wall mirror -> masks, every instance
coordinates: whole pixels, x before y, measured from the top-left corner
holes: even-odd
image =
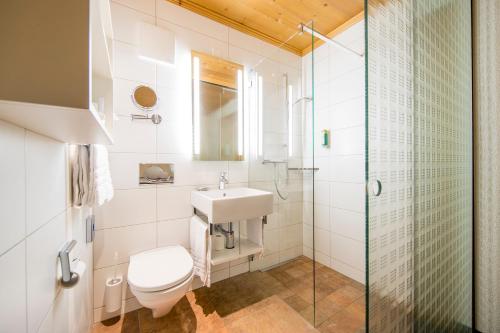
[[[210,161],[235,161],[244,159],[243,144],[243,116],[243,75],[244,69],[242,65],[202,53],[193,51],[192,56],[193,108],[193,154],[195,159]]]
[[[150,111],[154,110],[158,103],[158,99],[155,91],[150,87],[144,85],[140,85],[135,88],[131,96],[134,103],[136,107],[143,111]]]

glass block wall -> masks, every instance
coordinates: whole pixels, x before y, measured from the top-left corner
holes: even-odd
[[[474,1],[475,24],[474,28],[475,102],[474,108],[475,142],[474,148],[475,152],[475,217],[476,257],[476,325],[478,330],[484,333],[500,332],[500,203],[500,77],[500,2],[495,0]]]
[[[367,216],[368,236],[368,323],[370,332],[459,332],[472,326],[472,124],[471,8],[468,0],[367,0],[367,64],[368,68],[367,107],[367,150],[368,212]],[[381,196],[373,196],[371,184],[378,179],[382,185]]]
[[[367,179],[371,185],[376,179],[382,183],[382,193],[377,197],[370,192],[367,196],[367,229],[368,245],[367,258],[369,295],[367,305],[367,316],[370,332],[411,332],[413,312],[413,159],[414,152],[413,141],[413,35],[412,31],[413,9],[411,0],[369,0],[367,4],[367,85],[367,157]]]
[[[415,220],[414,271],[415,281],[415,332],[460,332],[472,327],[472,157],[472,71],[471,0],[414,0],[414,75],[415,193],[414,204]]]

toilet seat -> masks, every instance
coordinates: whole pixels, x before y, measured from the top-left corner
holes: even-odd
[[[172,288],[181,284],[192,277],[193,269],[193,262],[192,258],[185,248],[181,246],[169,246],[167,247],[159,248],[137,254],[130,257],[130,264],[128,270],[128,282],[131,288],[137,291],[144,292],[156,292]]]

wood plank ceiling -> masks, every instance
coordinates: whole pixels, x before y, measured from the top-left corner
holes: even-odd
[[[166,0],[184,8],[211,19],[275,45],[281,45],[291,36],[298,31],[298,25],[314,20],[314,29],[325,35],[332,37],[363,19],[364,0],[358,0]],[[311,51],[312,37],[306,34],[296,36],[284,44],[283,48],[298,55],[304,55]],[[320,41],[315,38],[315,45],[320,45]]]

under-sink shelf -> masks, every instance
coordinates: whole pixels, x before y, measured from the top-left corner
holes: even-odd
[[[232,249],[225,249],[217,251],[212,249],[212,254],[211,265],[217,265],[252,255],[254,255],[262,251],[262,247],[259,245],[244,238],[242,238],[238,241],[235,241],[235,247]]]

